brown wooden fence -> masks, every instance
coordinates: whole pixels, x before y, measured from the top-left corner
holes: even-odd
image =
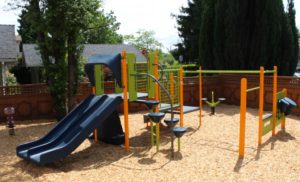
[[[44,118],[54,118],[53,101],[49,93],[47,85],[43,84],[33,84],[31,85],[25,85],[5,87],[0,87],[0,121],[4,121],[5,117],[3,112],[4,108],[10,106],[15,107],[16,112],[15,117],[16,120],[24,120]],[[203,77],[203,97],[208,97],[209,99],[211,95],[211,91],[215,91],[215,98],[222,97],[226,98],[225,103],[229,104],[238,105],[240,104],[240,80],[243,76],[235,75],[219,75],[217,76]],[[199,88],[198,77],[184,77],[184,105],[199,105]],[[300,79],[292,77],[278,77],[278,90],[285,88],[287,88],[289,97],[295,101],[299,106],[300,102]],[[272,76],[265,76],[265,109],[270,111],[272,102]],[[92,89],[89,83],[81,83],[77,96],[77,101],[78,103],[92,93]],[[247,107],[258,107],[258,91],[249,93],[248,96]],[[259,82],[259,77],[255,75],[244,75],[248,80],[248,88],[258,86]],[[114,89],[114,82],[105,82],[105,93],[111,93]],[[138,110],[145,108],[139,104],[130,104],[130,112]],[[298,107],[292,111],[295,115],[300,115],[300,107]]]
[[[211,91],[215,91],[215,98],[222,97],[226,98],[225,104],[240,105],[240,81],[242,77],[247,78],[248,82],[248,88],[255,87],[259,85],[259,75],[217,75],[219,76],[203,77],[203,97],[211,98]],[[300,106],[299,108],[300,100],[300,79],[293,77],[278,77],[278,91],[287,88],[288,96],[298,104],[298,107],[293,110],[293,114],[300,115]],[[199,86],[198,77],[186,77],[184,80],[184,103],[187,105],[199,105]],[[264,104],[265,110],[271,110],[272,106],[273,76],[265,76],[265,83]],[[250,107],[257,108],[258,104],[259,92],[257,91],[248,93],[247,98],[247,106]]]

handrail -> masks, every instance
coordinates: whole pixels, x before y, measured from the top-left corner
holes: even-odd
[[[174,117],[173,106],[172,99],[170,95],[166,89],[153,75],[146,73],[139,73],[135,74],[131,74],[130,76],[145,76],[149,77],[157,83],[162,89],[168,97],[171,108],[171,118],[173,121]]]

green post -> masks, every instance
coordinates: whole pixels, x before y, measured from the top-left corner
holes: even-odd
[[[148,55],[149,59],[148,72],[148,74],[154,75],[154,65],[155,53],[153,52],[154,53],[149,53]],[[148,98],[154,98],[155,96],[155,86],[154,86],[155,84],[153,80],[149,78],[148,79],[148,86],[149,84],[148,91]]]
[[[102,65],[96,65],[95,64],[94,69],[95,85],[96,95],[103,95],[104,93],[104,86],[103,73],[103,69]]]
[[[118,82],[115,82],[115,93],[122,93],[122,91],[123,91],[121,87],[118,87],[120,86],[116,83]]]
[[[136,74],[137,73],[136,68],[136,58],[135,54],[131,53],[127,53],[127,58],[128,76],[128,85],[129,97],[129,101],[136,101],[137,99],[137,89],[136,80],[136,76],[132,76],[132,74]]]
[[[161,123],[156,123],[156,147],[157,153],[159,151],[160,139],[160,132],[159,134],[160,130],[159,132],[159,126],[157,126]]]
[[[154,146],[154,134],[153,129],[154,129],[153,125],[153,121],[151,119],[150,122],[150,126],[151,130],[150,128],[151,132],[151,146]]]

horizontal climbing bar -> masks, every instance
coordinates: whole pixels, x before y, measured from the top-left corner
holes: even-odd
[[[183,68],[194,67],[198,66],[195,64],[189,64],[187,65],[182,65]],[[180,65],[176,65],[174,66],[168,66],[167,70],[168,69],[172,69],[177,68],[179,69],[180,67]]]
[[[275,70],[267,70],[263,72],[266,74],[277,73],[277,71]]]
[[[199,70],[184,70],[183,73],[199,73]]]
[[[179,69],[162,69],[164,70],[159,70],[161,73],[161,71],[166,72],[172,72],[179,71]]]
[[[258,70],[203,70],[200,72],[205,73],[219,73],[234,74],[258,74],[261,72]]]
[[[207,74],[217,73],[222,74],[220,73],[227,74],[260,74],[260,70],[202,70],[201,73],[204,74],[206,73]],[[197,70],[185,70],[182,72],[187,73],[198,73],[201,71]],[[278,72],[275,70],[267,70],[263,72],[265,73],[263,74],[269,74]],[[170,72],[175,71],[179,71],[179,69],[165,69],[162,71]]]
[[[259,90],[260,89],[259,85],[258,87],[254,87],[246,90],[247,92],[256,91],[254,90]]]

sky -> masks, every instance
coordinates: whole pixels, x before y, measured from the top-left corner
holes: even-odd
[[[125,0],[127,1],[119,0],[103,0],[103,7],[106,12],[113,11],[117,18],[117,21],[121,23],[118,33],[125,35],[128,34],[132,34],[136,33],[139,29],[152,30],[155,32],[155,38],[164,45],[164,49],[167,50],[172,49],[174,44],[178,43],[180,41],[176,27],[176,19],[171,17],[171,14],[178,14],[180,7],[187,5],[187,0]],[[20,11],[8,11],[3,9],[9,9],[4,5],[10,0],[0,0],[0,24],[12,24],[18,27],[17,19]],[[300,27],[300,0],[294,0],[296,12],[299,11],[299,12],[296,16],[296,23],[299,29]]]

